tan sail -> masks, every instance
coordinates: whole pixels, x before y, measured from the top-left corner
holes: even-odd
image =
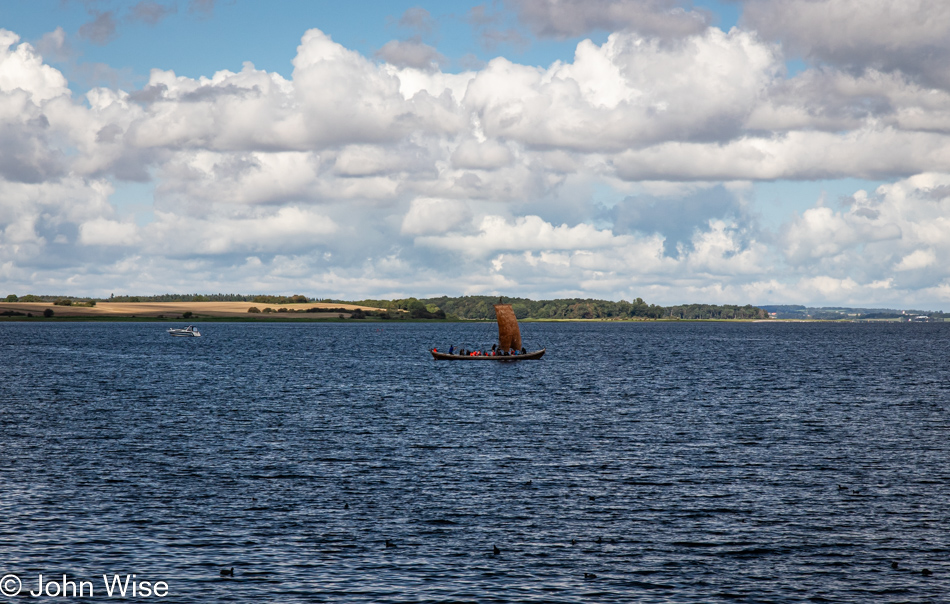
[[[522,344],[520,332],[516,316],[510,304],[497,304],[493,306],[495,308],[499,331],[499,347],[503,350],[507,350],[511,348],[518,350],[522,349]]]

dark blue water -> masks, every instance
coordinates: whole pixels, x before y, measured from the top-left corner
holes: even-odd
[[[0,323],[0,574],[15,573],[33,590],[38,576],[94,581],[95,601],[106,601],[101,574],[135,573],[138,580],[167,581],[174,602],[947,602],[950,598],[950,325],[752,324],[529,324],[526,337],[549,348],[544,360],[524,363],[433,362],[425,350],[436,345],[489,343],[493,328],[483,324],[204,324],[202,338],[170,338],[161,324]],[[224,567],[234,567],[234,578],[218,576]]]

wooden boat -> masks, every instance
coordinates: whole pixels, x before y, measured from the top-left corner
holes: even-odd
[[[546,348],[524,354],[510,355],[479,355],[475,356],[450,354],[436,351],[430,351],[435,360],[474,360],[497,361],[510,361],[533,360],[540,359],[546,351]]]
[[[498,324],[499,334],[498,350],[507,350],[512,349],[520,351],[522,346],[520,331],[516,317],[510,304],[494,304]],[[540,359],[547,350],[543,348],[539,350],[513,355],[479,355],[475,356],[454,354],[439,352],[434,349],[430,351],[435,360],[474,360],[497,361],[515,361]]]

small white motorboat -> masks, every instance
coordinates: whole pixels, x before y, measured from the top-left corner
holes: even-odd
[[[170,335],[176,337],[199,337],[202,335],[194,326],[190,325],[182,329],[170,328],[167,330]]]

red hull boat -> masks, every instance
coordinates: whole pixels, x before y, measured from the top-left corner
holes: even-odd
[[[436,351],[430,351],[435,360],[474,360],[497,361],[512,361],[533,360],[540,359],[547,350],[542,348],[541,350],[515,355],[479,355],[475,356],[450,354]]]

